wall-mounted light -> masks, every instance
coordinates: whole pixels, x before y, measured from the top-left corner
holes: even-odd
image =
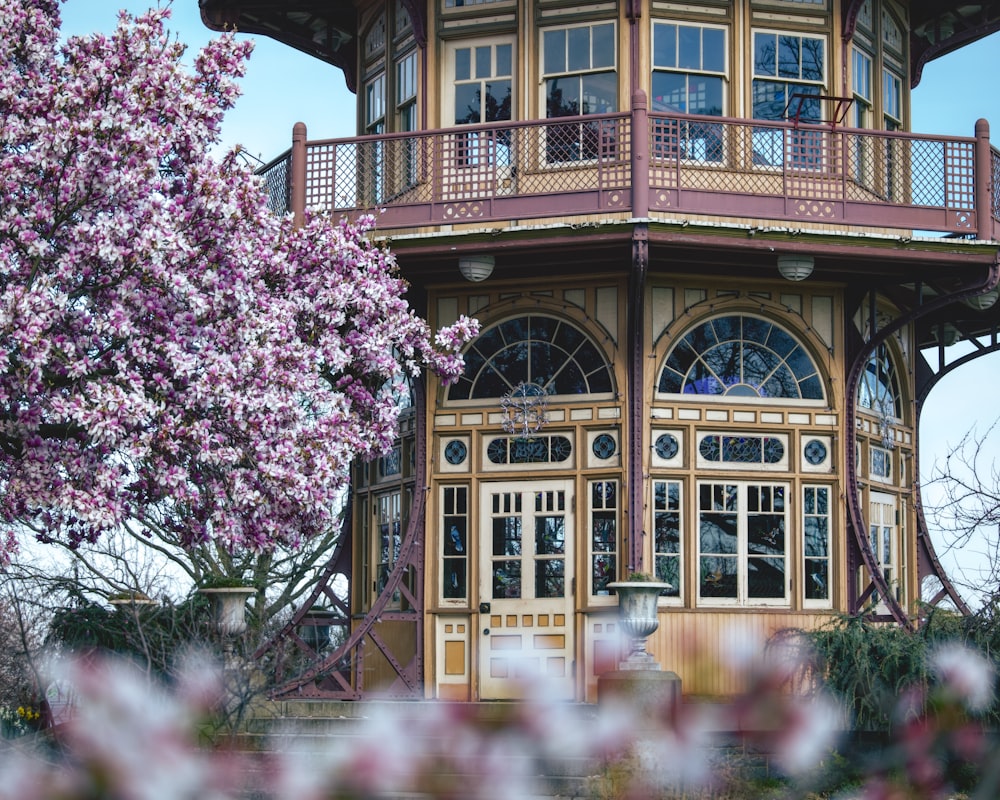
[[[937,342],[945,347],[949,347],[957,343],[961,337],[961,332],[955,325],[949,322],[946,322],[938,326],[935,326],[932,330],[932,334]]]
[[[460,272],[465,279],[474,282],[480,282],[486,279],[492,274],[495,264],[495,258],[490,255],[472,255],[459,258],[459,268]]]
[[[996,288],[987,292],[966,299],[965,302],[968,306],[978,311],[983,311],[992,307],[1000,297],[1000,288]]]
[[[812,274],[814,266],[814,258],[809,255],[787,254],[778,255],[777,262],[779,273],[788,280],[793,281],[800,281],[806,279]]]

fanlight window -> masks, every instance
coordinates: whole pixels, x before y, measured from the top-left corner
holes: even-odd
[[[858,406],[871,411],[881,417],[890,417],[901,418],[902,414],[898,376],[887,345],[881,344],[872,355],[861,378],[858,390]]]
[[[465,352],[465,370],[463,376],[449,390],[449,400],[493,399],[509,393],[520,384],[532,383],[543,387],[548,395],[606,394],[615,391],[611,366],[600,349],[580,330],[568,322],[542,315],[526,315],[502,322],[486,330]]]
[[[824,393],[821,379],[814,361],[805,349],[794,337],[774,323],[762,318],[748,315],[730,315],[705,322],[683,336],[668,355],[657,384],[660,393],[790,399],[824,400]]]

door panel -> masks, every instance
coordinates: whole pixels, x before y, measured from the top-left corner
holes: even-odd
[[[554,683],[558,697],[574,698],[573,655],[573,575],[574,539],[572,481],[547,481],[543,482],[488,484],[481,488],[480,607],[480,698],[485,699],[512,699],[523,695],[522,682],[541,673]]]

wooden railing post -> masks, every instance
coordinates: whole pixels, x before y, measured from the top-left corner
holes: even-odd
[[[648,103],[646,93],[641,89],[637,89],[632,96],[631,125],[631,178],[632,212],[634,218],[644,219],[649,217],[649,193],[650,177]]]
[[[297,122],[293,128],[292,146],[290,158],[291,162],[290,173],[290,205],[296,227],[303,225],[306,200],[306,148],[307,132],[306,125],[302,122]]]
[[[991,189],[992,173],[992,159],[989,132],[989,122],[985,119],[978,119],[975,125],[975,147],[974,162],[975,202],[976,208],[975,217],[977,233],[977,239],[990,241],[993,237],[992,193]]]

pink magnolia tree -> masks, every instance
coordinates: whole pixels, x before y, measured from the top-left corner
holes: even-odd
[[[7,526],[3,550],[17,546],[13,531],[29,528],[39,539],[76,545],[136,519],[167,532],[183,543],[219,542],[228,547],[258,551],[296,544],[330,526],[351,459],[378,455],[396,435],[398,384],[425,367],[452,381],[463,368],[459,349],[477,330],[468,318],[434,334],[408,305],[391,255],[371,240],[372,219],[352,225],[313,215],[300,227],[268,213],[262,184],[237,158],[213,159],[224,112],[233,105],[251,46],[226,35],[206,46],[189,69],[182,64],[183,47],[165,29],[166,9],[120,19],[115,34],[59,39],[58,0],[0,0],[0,287],[0,519]]]

